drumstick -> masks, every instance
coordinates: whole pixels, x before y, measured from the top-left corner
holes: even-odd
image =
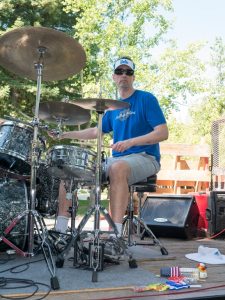
[[[93,143],[89,143],[82,141],[78,142],[75,142],[75,144],[89,146],[93,147],[97,146],[97,145]],[[110,149],[112,147],[107,145],[102,144],[102,146],[101,147]]]

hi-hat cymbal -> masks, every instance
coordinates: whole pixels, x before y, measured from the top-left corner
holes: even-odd
[[[74,104],[86,109],[93,110],[95,110],[99,112],[103,112],[108,109],[110,110],[114,110],[118,109],[127,108],[129,107],[129,103],[122,101],[115,100],[109,99],[103,99],[87,98],[85,99],[78,99],[72,102],[74,103]]]
[[[42,102],[44,103],[40,103],[39,110],[39,118],[45,121],[52,123],[57,123],[61,122],[65,125],[80,125],[85,123],[89,121],[90,119],[90,112],[74,104],[63,102]]]
[[[23,27],[7,32],[0,37],[0,64],[6,69],[22,77],[35,80],[37,79],[37,71],[34,65],[39,62],[40,53],[38,49],[42,48],[46,49],[43,57],[40,62],[43,63],[43,68],[42,79],[46,81],[65,79],[77,73],[85,66],[86,58],[85,52],[81,45],[74,39],[63,32],[49,28],[41,27]]]

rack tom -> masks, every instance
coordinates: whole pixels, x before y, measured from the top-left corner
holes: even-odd
[[[88,149],[85,149],[77,146],[69,145],[56,145],[49,150],[47,156],[48,171],[53,177],[60,178],[64,180],[72,178],[78,181],[85,182],[91,182],[95,179],[96,165],[96,153]]]
[[[33,128],[31,125],[20,122],[12,121],[6,121],[0,125],[0,167],[7,172],[14,174],[18,174],[26,176],[29,176],[31,172],[31,150],[33,135]]]

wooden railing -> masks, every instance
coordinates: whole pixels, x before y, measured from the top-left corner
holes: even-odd
[[[203,192],[209,189],[211,175],[209,170],[210,148],[208,145],[200,145],[174,144],[160,143],[161,157],[161,169],[157,175],[157,193],[162,193],[185,194],[191,192]]]

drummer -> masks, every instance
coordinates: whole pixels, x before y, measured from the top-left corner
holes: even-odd
[[[124,101],[130,104],[129,108],[105,111],[102,121],[102,134],[113,132],[112,157],[107,159],[105,168],[107,178],[108,176],[110,187],[110,213],[120,235],[122,230],[122,221],[128,205],[129,193],[129,185],[136,183],[145,179],[149,176],[156,174],[160,169],[160,155],[159,142],[168,139],[168,129],[164,115],[156,98],[152,93],[136,89],[133,86],[135,78],[135,65],[130,57],[121,57],[115,61],[114,65],[112,78],[118,89],[120,100]],[[65,200],[65,191],[61,185],[59,197],[59,213],[57,218],[56,229],[62,232],[67,228],[67,224],[69,219],[67,214],[68,204]],[[78,131],[71,131],[62,133],[60,139],[96,139],[98,130],[97,127],[93,127]]]

